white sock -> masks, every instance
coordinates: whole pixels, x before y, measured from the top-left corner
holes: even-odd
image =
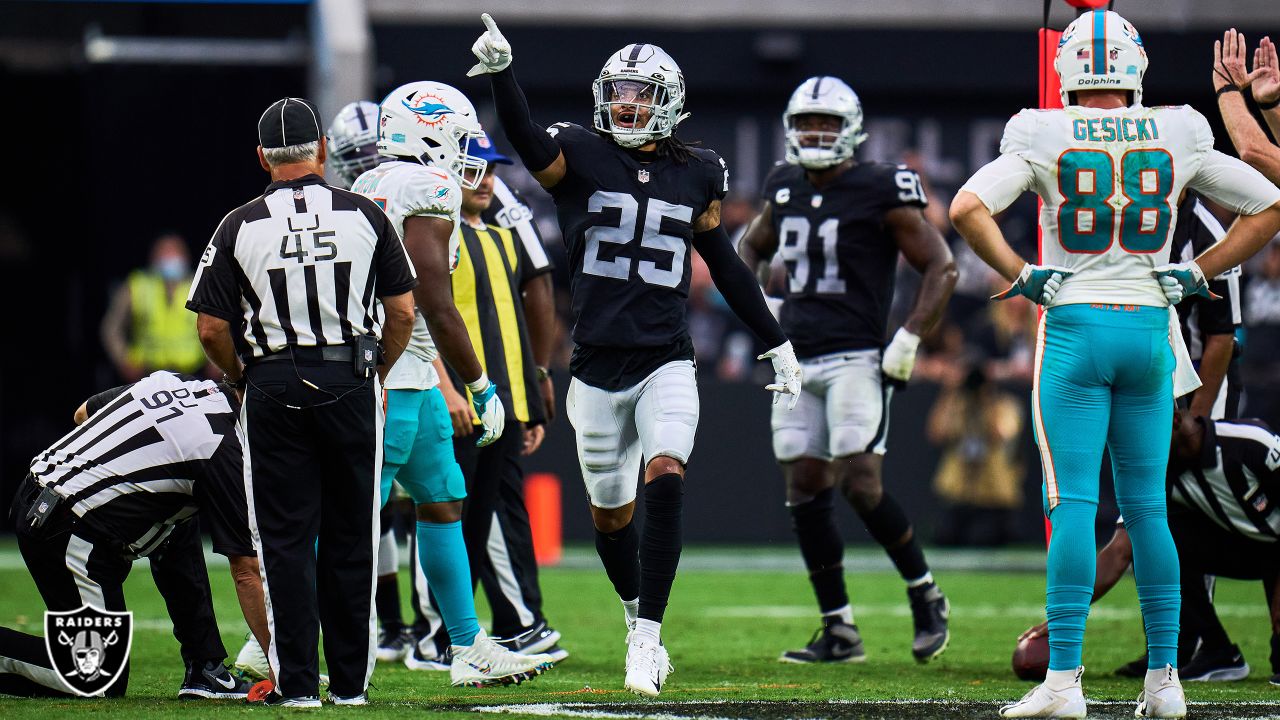
[[[633,641],[637,639],[645,640],[656,644],[660,643],[660,635],[661,623],[645,619],[637,619],[635,629],[632,637]]]
[[[918,578],[912,580],[908,580],[907,583],[908,588],[915,588],[930,584],[934,582],[931,572],[926,572],[926,574]]]
[[[1177,679],[1176,670],[1172,670],[1171,666],[1167,665],[1160,668],[1147,670],[1144,682],[1145,687],[1158,687],[1165,683],[1166,679],[1172,679],[1176,682],[1181,682]]]
[[[621,602],[623,606],[626,620],[629,625],[633,625],[637,622],[639,600],[637,598],[630,600],[622,600]]]
[[[837,609],[823,613],[823,618],[832,617],[838,617],[840,622],[850,625],[853,625],[853,616],[851,606],[848,604]]]
[[[1077,669],[1067,670],[1048,670],[1044,684],[1049,690],[1060,691],[1076,686],[1083,669],[1082,667]]]

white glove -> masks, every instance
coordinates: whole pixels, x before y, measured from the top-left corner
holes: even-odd
[[[912,373],[920,340],[919,336],[909,331],[904,327],[900,327],[897,331],[889,344],[883,352],[881,367],[884,374],[892,380],[905,383],[909,380]]]
[[[992,296],[993,300],[1004,300],[1017,295],[1021,295],[1036,303],[1046,306],[1050,304],[1064,281],[1074,273],[1062,267],[1033,265],[1026,263],[1009,289],[999,294]]]
[[[505,422],[505,411],[497,392],[496,386],[488,378],[484,373],[477,380],[467,384],[467,388],[471,391],[473,407],[481,423],[483,432],[476,444],[479,448],[492,443],[503,434]]]
[[[483,13],[481,18],[487,29],[485,33],[481,34],[472,47],[472,51],[479,61],[468,72],[466,76],[470,77],[488,73],[497,73],[509,66],[512,61],[512,53],[511,46],[497,27],[496,23],[488,13]]]
[[[1175,305],[1191,295],[1200,295],[1214,301],[1221,298],[1209,289],[1208,281],[1199,265],[1194,260],[1184,263],[1164,265],[1153,268],[1152,274],[1158,281],[1169,303]]]
[[[774,384],[766,385],[765,389],[775,393],[773,401],[775,405],[785,395],[791,395],[788,404],[788,410],[793,409],[798,401],[801,390],[802,380],[802,372],[791,342],[787,342],[768,351],[756,359],[771,359],[776,376]]]

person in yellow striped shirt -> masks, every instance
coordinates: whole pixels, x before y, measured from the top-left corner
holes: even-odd
[[[549,264],[527,207],[493,173],[495,165],[512,163],[483,138],[468,151],[489,161],[486,175],[475,190],[463,189],[458,266],[452,276],[454,298],[485,372],[497,387],[508,417],[521,423],[521,432],[508,431],[490,447],[474,447],[475,418],[464,388],[451,373],[443,374],[440,386],[455,425],[455,455],[469,488],[463,515],[463,531],[472,565],[472,576],[483,584],[493,615],[492,636],[509,638],[508,647],[520,653],[546,653],[561,661],[568,653],[558,646],[560,635],[543,617],[527,509],[523,500],[523,475],[519,458],[537,450],[545,435],[545,426],[554,416],[554,392],[547,366],[554,342],[555,316]],[[434,613],[421,582],[417,582],[420,609],[429,617]],[[437,647],[447,647],[446,639],[437,637]]]

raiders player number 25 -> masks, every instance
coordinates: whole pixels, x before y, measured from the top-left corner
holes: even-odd
[[[671,668],[659,632],[681,549],[680,522],[685,464],[692,449],[699,408],[686,312],[693,248],[699,252],[730,307],[772,349],[762,357],[772,358],[778,381],[768,389],[796,396],[801,378],[792,347],[767,309],[750,270],[739,261],[720,222],[720,203],[727,189],[727,168],[715,152],[687,147],[672,135],[684,115],[685,84],[677,63],[656,45],[631,44],[611,56],[594,82],[594,130],[563,122],[544,129],[535,124],[511,69],[511,48],[488,15],[483,16],[487,29],[472,48],[479,61],[470,74],[490,73],[497,112],[508,138],[534,177],[554,198],[570,259],[574,349],[568,407],[597,533],[597,549],[624,607],[629,633],[625,688],[643,695],[657,695]],[[646,518],[642,536],[632,526],[637,473],[644,463]]]
[[[933,581],[906,512],[881,485],[892,386],[909,380],[919,339],[941,316],[957,277],[952,257],[942,237],[922,216],[926,200],[918,174],[902,166],[854,160],[855,147],[863,141],[861,105],[852,89],[836,77],[813,77],[795,89],[784,115],[787,143],[786,163],[775,168],[764,181],[764,210],[744,235],[739,250],[746,263],[768,277],[770,259],[779,252],[787,270],[787,285],[780,315],[783,329],[793,341],[804,372],[803,390],[795,413],[773,413],[773,447],[787,482],[787,503],[823,618],[823,628],[806,648],[783,652],[782,662],[846,662],[865,656],[844,585],[842,563],[843,544],[833,517],[833,497],[838,488],[888,554],[906,582],[914,621],[913,656],[923,662],[938,656],[948,644],[947,603]],[[887,347],[883,345],[899,253],[924,277],[910,313]]]

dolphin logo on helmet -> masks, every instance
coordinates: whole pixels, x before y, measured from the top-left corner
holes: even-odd
[[[442,116],[455,112],[448,105],[441,103],[432,103],[426,97],[415,99],[416,105],[411,105],[409,100],[402,101],[406,108],[413,113],[424,118],[426,122],[431,123],[438,122]]]
[[[406,84],[392,91],[382,102],[377,147],[380,155],[405,159],[436,167],[451,174],[463,188],[473,189],[478,186],[488,164],[486,160],[469,154],[468,147],[484,135],[474,107],[464,94],[449,85],[432,81],[421,81]]]

